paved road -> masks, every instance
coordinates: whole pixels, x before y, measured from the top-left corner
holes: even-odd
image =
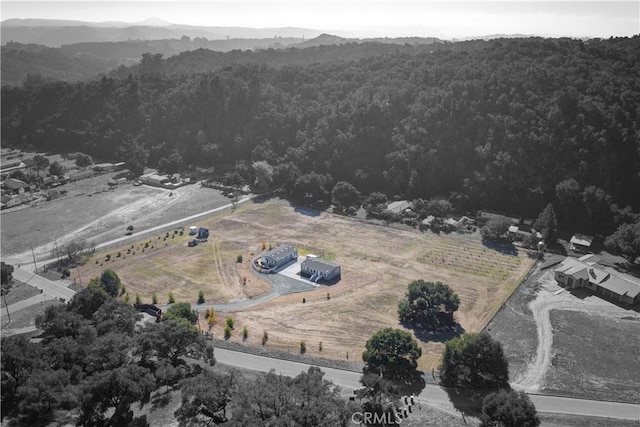
[[[67,301],[73,297],[76,293],[75,291],[61,284],[38,275],[21,266],[20,268],[14,268],[13,277],[17,280],[43,290],[43,294],[45,294],[49,297],[48,299],[58,298],[58,299],[62,298]],[[25,300],[12,305],[19,304],[29,300]]]
[[[632,420],[640,420],[640,405],[569,398],[531,394],[530,397],[539,412],[566,414],[571,414]],[[295,376],[313,366],[303,363],[271,358],[219,348],[215,348],[215,356],[217,361],[226,365],[253,370],[267,372],[273,369],[278,373],[289,376]],[[451,413],[457,412],[449,400],[447,392],[439,386],[427,384],[418,397],[421,403],[433,406]],[[326,379],[330,380],[344,388],[349,392],[360,385],[359,381],[361,374],[356,372],[322,367]]]

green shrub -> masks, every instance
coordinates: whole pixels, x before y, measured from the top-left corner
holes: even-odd
[[[141,305],[141,298],[138,292],[137,294],[136,292],[135,297],[135,304],[139,305],[140,303]]]
[[[125,293],[124,302],[128,304],[130,301],[130,296],[128,292],[126,294]]]
[[[262,344],[263,346],[266,345],[266,344],[268,340],[268,335],[267,331],[264,331],[263,334],[262,340]]]
[[[152,295],[152,302],[153,304],[157,304],[158,302],[158,298],[156,293],[154,292]]]
[[[243,261],[243,256],[242,254],[238,254],[237,257],[237,263],[242,263]]]
[[[243,336],[243,340],[246,340],[248,337],[248,330],[247,326],[244,326],[242,334]]]
[[[198,294],[198,298],[197,303],[199,304],[203,304],[205,301],[204,294],[202,290],[200,290]]]
[[[306,344],[304,340],[301,340],[300,343],[300,353],[304,354],[306,351]]]
[[[226,325],[231,329],[234,329],[234,319],[231,317],[227,317],[225,320]]]
[[[224,335],[225,339],[229,339],[231,335],[231,331],[232,331],[230,327],[228,326],[226,326],[224,330]]]
[[[172,292],[169,292],[168,297],[168,303],[171,304],[175,303],[175,298]]]
[[[318,346],[319,352],[322,352],[323,350],[323,343],[324,342],[320,341]]]

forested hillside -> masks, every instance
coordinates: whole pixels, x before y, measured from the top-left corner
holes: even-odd
[[[291,191],[299,177],[330,192],[332,182],[349,181],[365,194],[376,190],[405,197],[447,196],[459,209],[494,208],[534,216],[550,201],[556,202],[565,218],[581,212],[595,225],[599,215],[613,203],[640,209],[640,37],[602,40],[539,39],[508,39],[422,46],[398,46],[369,43],[277,51],[217,53],[201,50],[166,59],[146,54],[140,66],[120,71],[112,77],[81,84],[49,83],[37,87],[2,88],[2,141],[4,146],[29,146],[55,151],[83,151],[104,159],[123,159],[156,167],[164,157],[184,167],[246,163],[237,171],[251,181],[251,162],[264,160],[274,167],[273,184]],[[299,59],[325,56],[330,59],[315,62]]]

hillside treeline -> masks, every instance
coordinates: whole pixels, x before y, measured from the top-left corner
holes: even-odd
[[[274,167],[273,185],[292,191],[297,179],[308,174],[319,187],[340,181],[350,182],[364,194],[374,191],[411,198],[448,197],[458,209],[493,208],[534,217],[550,200],[559,205],[566,218],[614,204],[640,209],[640,37],[584,41],[565,39],[507,39],[429,46],[384,48],[381,54],[306,65],[235,64],[217,68],[207,62],[220,55],[256,55],[237,51],[219,55],[201,50],[166,59],[148,53],[128,75],[75,84],[53,83],[2,89],[2,145],[58,151],[83,151],[101,159],[126,159],[132,168],[173,164],[180,167],[238,165],[238,172],[251,182],[251,162],[264,160]],[[335,55],[340,49],[356,49],[351,45],[310,48]],[[594,228],[599,215],[589,213]],[[311,51],[301,48],[298,55],[310,55]],[[361,49],[375,49],[375,44],[364,44]]]

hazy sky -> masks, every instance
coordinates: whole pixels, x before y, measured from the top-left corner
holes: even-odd
[[[324,1],[312,0],[280,1],[265,0],[203,1],[76,1],[1,1],[1,20],[13,18],[34,18],[69,19],[99,22],[104,21],[138,22],[155,17],[174,23],[213,26],[279,27],[290,26],[310,28],[359,37],[382,36],[433,36],[449,38],[495,34],[532,34],[546,36],[591,37],[630,36],[640,34],[640,1],[535,1],[494,1],[468,0],[464,1],[400,0],[367,1],[359,0]]]

